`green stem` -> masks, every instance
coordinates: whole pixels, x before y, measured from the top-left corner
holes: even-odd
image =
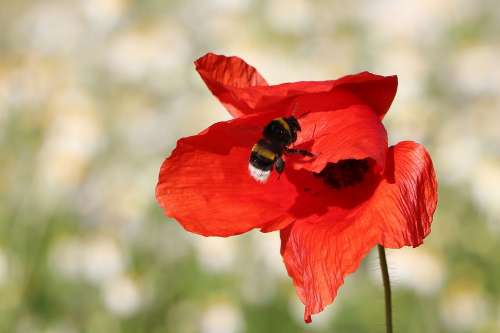
[[[385,252],[385,248],[380,245],[377,245],[381,269],[384,288],[385,302],[386,327],[386,333],[393,333],[392,316],[392,307],[391,292],[390,281]]]

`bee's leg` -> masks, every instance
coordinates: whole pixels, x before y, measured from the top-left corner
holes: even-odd
[[[306,150],[300,149],[289,148],[285,148],[284,152],[287,154],[298,154],[304,156],[311,157],[315,157],[316,155]]]
[[[280,174],[284,171],[285,165],[285,163],[283,159],[279,156],[277,156],[275,162],[275,167],[276,171]]]

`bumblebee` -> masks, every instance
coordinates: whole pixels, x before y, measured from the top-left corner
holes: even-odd
[[[298,154],[303,156],[312,157],[315,155],[310,152],[305,150],[289,148],[297,139],[297,132],[302,130],[297,120],[294,116],[277,118],[273,120],[265,126],[262,137],[253,147],[250,156],[248,168],[251,176],[260,183],[265,183],[274,167],[279,174],[283,173],[285,166],[285,162],[282,158],[283,154]]]

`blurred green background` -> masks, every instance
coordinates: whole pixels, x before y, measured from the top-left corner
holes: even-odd
[[[332,332],[347,333],[384,332],[383,294],[376,254],[373,250],[358,271],[349,277],[335,302],[306,326],[302,321],[302,308],[279,256],[279,235],[254,232],[229,239],[205,238],[185,233],[176,223],[166,219],[154,199],[154,190],[160,165],[180,137],[194,134],[216,121],[230,118],[221,105],[213,98],[195,72],[191,62],[208,51],[240,56],[256,67],[269,82],[330,79],[365,70],[381,74],[398,74],[400,84],[395,102],[385,121],[391,144],[406,138],[424,143],[431,152],[440,180],[440,202],[431,234],[421,248],[388,251],[394,291],[394,313],[396,332],[500,332],[500,65],[500,7],[497,0],[392,1],[222,0],[206,1],[114,0],[1,1],[0,6],[0,332],[32,332],[69,333],[158,332],[191,333]]]

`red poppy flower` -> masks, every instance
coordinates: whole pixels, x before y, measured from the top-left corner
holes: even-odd
[[[216,123],[197,135],[180,139],[175,149],[162,165],[156,190],[156,198],[167,216],[174,218],[188,231],[207,236],[232,236],[257,228],[264,232],[280,230],[282,246],[281,251],[287,270],[305,307],[304,321],[310,322],[311,316],[332,302],[346,275],[356,270],[364,256],[377,244],[390,248],[420,245],[429,232],[437,201],[437,182],[430,156],[422,145],[406,140],[388,148],[386,131],[381,121],[391,104],[397,90],[397,77],[375,75],[367,72],[346,76],[336,80],[316,82],[309,81],[269,85],[255,69],[239,58],[207,54],[195,62],[197,70],[211,91],[233,116],[232,120]],[[316,156],[311,158],[293,154],[286,156],[286,167],[281,175],[273,171],[266,183],[259,183],[249,175],[247,168],[252,147],[262,136],[262,129],[275,118],[292,115],[298,119],[301,129],[292,148],[308,150]]]

